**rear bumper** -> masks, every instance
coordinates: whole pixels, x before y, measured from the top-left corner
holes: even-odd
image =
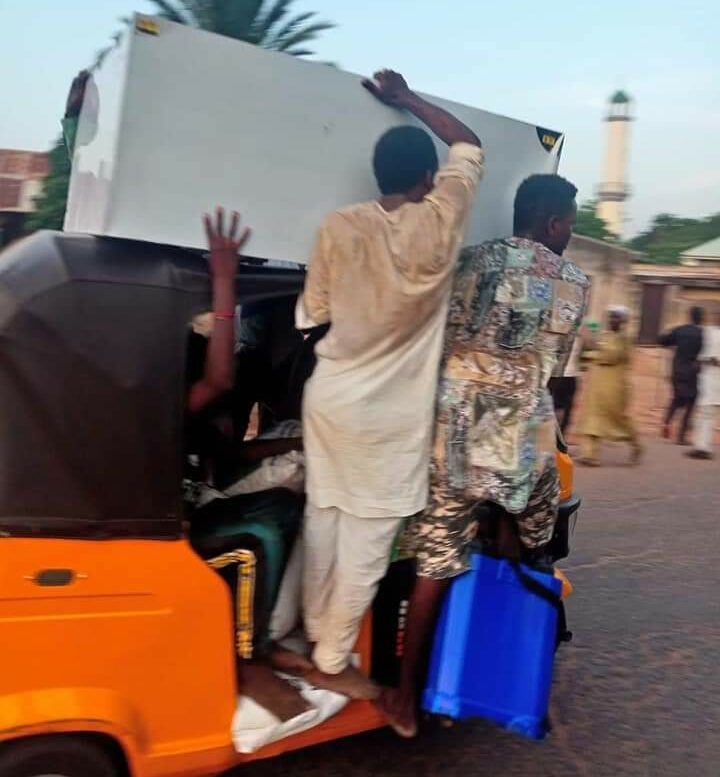
[[[578,495],[574,495],[567,499],[561,502],[558,509],[558,515],[552,538],[545,550],[548,557],[554,562],[567,557],[570,552],[570,540],[574,530],[574,519],[581,505],[582,501]]]
[[[561,501],[559,505],[559,515],[570,515],[578,511],[582,503],[582,498],[578,495],[573,495],[568,499]]]

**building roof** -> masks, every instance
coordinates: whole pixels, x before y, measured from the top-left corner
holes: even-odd
[[[686,282],[696,282],[709,283],[713,285],[720,284],[720,267],[713,265],[702,265],[690,266],[684,265],[635,263],[632,267],[632,275],[635,280],[664,281],[671,283],[675,282],[679,284]]]
[[[576,233],[573,233],[568,249],[570,255],[573,249],[584,249],[600,251],[604,250],[607,252],[628,257],[632,261],[639,261],[644,254],[629,248],[622,243],[594,238]]]
[[[0,175],[10,178],[26,179],[44,179],[49,173],[49,156],[47,152],[41,152],[11,149],[0,149]]]
[[[682,259],[715,259],[720,260],[720,236],[688,250],[682,253]]]
[[[614,104],[621,104],[630,102],[630,96],[623,90],[617,90],[610,99],[610,102]]]

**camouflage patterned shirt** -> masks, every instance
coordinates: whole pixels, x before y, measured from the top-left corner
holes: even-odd
[[[514,514],[524,511],[533,487],[555,457],[555,418],[547,384],[553,374],[561,375],[584,313],[589,282],[582,270],[536,241],[513,237],[466,249],[461,256],[451,298],[440,379],[433,459],[433,479],[448,492],[469,499],[495,502]]]

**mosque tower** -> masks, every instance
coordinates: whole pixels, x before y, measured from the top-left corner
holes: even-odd
[[[630,112],[631,100],[626,92],[619,90],[610,98],[606,120],[608,128],[608,142],[604,178],[597,191],[597,215],[605,221],[609,230],[620,239],[624,230],[625,214],[624,204],[630,193],[629,188],[626,184],[626,171],[630,123],[632,119]]]

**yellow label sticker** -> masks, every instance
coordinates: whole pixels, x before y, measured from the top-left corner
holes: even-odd
[[[537,136],[544,149],[549,153],[559,144],[562,142],[562,133],[557,132],[540,127],[536,127]],[[558,149],[562,146],[558,145]]]
[[[149,34],[158,35],[160,30],[160,25],[155,19],[144,17],[138,17],[136,20],[136,30]]]

